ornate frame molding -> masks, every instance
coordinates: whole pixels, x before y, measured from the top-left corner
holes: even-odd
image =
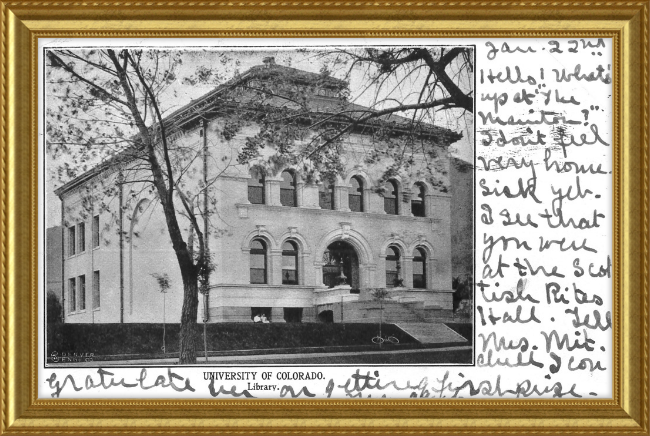
[[[648,367],[648,216],[649,173],[648,160],[649,126],[648,92],[649,6],[647,1],[415,1],[298,1],[291,1],[133,2],[115,1],[8,1],[0,4],[2,32],[0,79],[1,121],[0,176],[0,241],[2,245],[0,312],[2,336],[1,359],[2,432],[8,434],[324,434],[460,434],[562,433],[567,434],[649,434]],[[614,320],[613,399],[609,400],[280,400],[37,400],[37,299],[38,238],[37,221],[37,53],[39,37],[507,37],[553,37],[606,37],[614,39],[614,161],[613,212]]]

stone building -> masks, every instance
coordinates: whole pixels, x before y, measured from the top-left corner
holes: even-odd
[[[448,180],[449,162],[447,147],[462,135],[440,127],[429,126],[427,140],[437,151],[435,155],[415,154],[410,168],[386,180],[384,175],[389,162],[368,159],[369,150],[378,148],[367,129],[355,129],[346,136],[340,156],[345,169],[332,181],[305,175],[304,166],[271,162],[262,155],[245,164],[237,164],[237,156],[248,139],[259,131],[254,123],[242,123],[234,133],[226,134],[233,119],[224,115],[224,106],[247,104],[248,90],[269,82],[308,94],[310,110],[320,114],[337,111],[342,101],[337,91],[348,85],[337,79],[271,64],[254,68],[168,116],[165,121],[175,128],[170,136],[173,144],[194,148],[206,147],[205,166],[213,182],[209,185],[210,202],[216,206],[209,219],[213,228],[208,239],[213,261],[209,292],[202,301],[198,317],[209,322],[248,322],[262,313],[272,322],[370,322],[379,319],[379,304],[371,298],[373,289],[387,288],[390,298],[382,304],[387,321],[437,321],[449,316],[452,310],[452,290],[451,199],[445,184],[434,181]],[[110,160],[56,190],[62,202],[63,218],[65,321],[87,323],[154,322],[179,322],[182,302],[182,282],[160,205],[137,184],[116,184],[131,162]],[[112,198],[87,197],[99,185],[115,184],[120,192]],[[163,295],[154,274],[168,274],[171,286]],[[408,120],[393,115],[381,121],[399,124]],[[348,109],[361,111],[367,108],[343,102]],[[268,103],[268,111],[281,104],[276,100]],[[202,162],[197,162],[197,174],[201,174]],[[193,242],[188,222],[188,242]],[[232,98],[233,89],[241,92]]]
[[[473,278],[474,260],[474,213],[474,165],[461,159],[452,157],[450,161],[450,187],[449,191],[453,199],[451,210],[454,219],[451,226],[452,254],[452,271],[453,277],[465,280]]]

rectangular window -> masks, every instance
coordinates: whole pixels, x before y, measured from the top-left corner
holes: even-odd
[[[295,270],[291,270],[283,269],[282,274],[282,283],[285,284],[293,285],[297,285],[298,283],[297,271]]]
[[[421,289],[426,288],[426,283],[424,261],[417,261],[413,260],[413,287]]]
[[[100,242],[99,221],[99,217],[98,215],[93,217],[92,234],[92,244],[93,248],[99,247]]]
[[[68,228],[68,255],[70,256],[75,255],[76,251],[76,230],[75,226],[72,226]]]
[[[93,309],[97,309],[100,308],[100,272],[98,271],[94,271],[93,274]]]
[[[265,269],[266,256],[263,254],[254,253],[252,254],[251,255],[251,268],[256,269]]]
[[[425,216],[424,205],[422,201],[418,201],[414,200],[411,203],[411,210],[413,215],[417,217],[423,217]]]
[[[79,283],[78,287],[79,295],[78,301],[79,306],[79,310],[85,310],[86,308],[86,284],[85,275],[81,275],[78,279],[79,279]]]
[[[331,196],[326,192],[319,192],[319,205],[322,209],[326,209],[330,210],[334,208],[332,206]]]
[[[386,262],[386,287],[391,288],[396,286],[398,278],[398,260],[394,258],[387,257]]]
[[[70,278],[69,281],[68,287],[69,307],[69,311],[71,312],[75,312],[76,310],[76,279],[74,278]]]
[[[282,255],[282,284],[298,284],[297,269],[297,257],[294,255]]]
[[[77,234],[78,242],[78,252],[80,253],[85,251],[85,223],[82,222],[78,224],[78,236]]]
[[[264,204],[264,186],[252,186],[248,185],[248,198],[250,203],[255,204]]]
[[[282,260],[283,269],[294,270],[298,269],[297,268],[297,260],[295,255],[288,254],[290,255],[283,255]]]
[[[266,284],[265,270],[263,269],[257,269],[251,268],[250,271],[250,283],[253,284]]]
[[[414,255],[412,264],[413,266],[413,287],[422,289],[426,288],[426,274],[427,270],[426,261],[427,260],[425,251],[421,247],[415,248]]]
[[[251,254],[250,277],[250,284],[266,284],[266,256],[263,254]]]
[[[281,189],[280,192],[280,197],[281,205],[284,206],[292,207],[296,207],[295,194],[295,189]]]
[[[395,287],[398,279],[398,273],[395,271],[386,271],[386,287],[389,288]]]

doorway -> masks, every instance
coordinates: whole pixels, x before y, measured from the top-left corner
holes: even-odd
[[[342,241],[336,241],[329,245],[323,255],[323,283],[330,288],[341,285],[347,285],[354,289],[359,289],[359,263],[357,253],[353,246],[346,242]]]

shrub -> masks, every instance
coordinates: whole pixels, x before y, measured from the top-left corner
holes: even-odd
[[[465,300],[472,299],[472,293],[473,285],[471,279],[467,276],[464,280],[459,277],[454,277],[452,280],[452,289],[454,290],[453,297],[453,309],[455,310],[459,308],[460,301]]]
[[[246,350],[284,348],[372,345],[371,340],[377,333],[375,324],[276,323],[265,324],[247,323],[215,323],[207,325],[208,351]],[[48,345],[48,355],[54,351],[61,353],[93,353],[98,356],[136,354],[161,355],[163,324],[59,324],[49,326],[47,339]],[[178,352],[180,324],[166,324],[166,348],[168,356]],[[393,324],[385,324],[384,334],[397,337],[401,343],[416,343],[414,339]],[[202,334],[203,325],[199,324],[196,330],[197,337]],[[201,342],[197,351],[200,356],[203,350]]]
[[[62,322],[62,306],[58,296],[54,291],[48,291],[46,301],[46,318],[48,324],[58,324]]]

